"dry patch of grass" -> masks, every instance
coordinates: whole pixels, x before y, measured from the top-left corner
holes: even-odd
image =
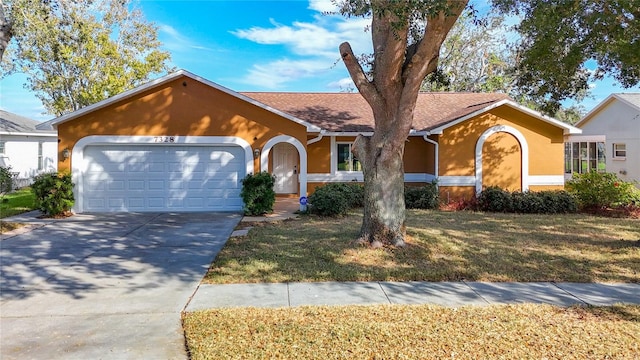
[[[396,305],[260,309],[254,308],[220,309],[184,314],[184,325],[191,359],[348,359],[436,359],[453,358],[460,359],[513,358],[636,359],[640,353],[640,306],[622,306],[601,308],[581,307],[561,308],[545,305],[524,305],[452,308],[423,305]]]
[[[346,217],[335,219],[309,216],[272,224],[254,224],[248,236],[230,239],[213,264],[205,279],[206,283],[235,283],[321,281],[453,281],[461,280],[478,281],[640,282],[640,220],[597,217],[582,214],[564,215],[528,215],[461,212],[419,211],[408,211],[408,246],[401,249],[373,249],[355,244],[361,222],[361,213],[353,213]]]
[[[19,228],[25,226],[25,224],[20,223],[10,222],[0,221],[0,233],[5,233]]]

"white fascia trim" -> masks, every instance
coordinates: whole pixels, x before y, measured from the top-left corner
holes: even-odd
[[[324,183],[335,182],[364,182],[364,177],[362,172],[340,172],[336,174],[317,173],[309,174],[307,178],[309,182],[320,182]],[[425,183],[429,183],[437,179],[433,174],[419,173],[404,173],[404,182],[411,183],[413,182],[418,183],[424,182]]]
[[[547,116],[539,112],[518,104],[508,99],[504,99],[479,110],[438,127],[435,128],[428,131],[428,134],[439,135],[443,134],[443,131],[448,128],[453,126],[501,106],[506,105],[526,113],[538,119],[563,129],[565,134],[581,134],[583,130]]]
[[[483,175],[482,166],[482,156],[483,146],[486,140],[492,135],[499,132],[504,132],[513,135],[519,143],[521,148],[521,169],[522,191],[528,191],[529,155],[528,144],[523,134],[518,130],[510,126],[504,125],[497,125],[488,129],[481,135],[476,144],[475,155],[475,164],[476,192],[478,193],[482,191],[482,179]]]
[[[435,180],[437,180],[437,178],[434,174],[422,173],[405,173],[404,176],[404,181],[408,183],[415,182],[420,183],[424,182],[425,183],[430,183]]]
[[[604,135],[569,135],[571,136],[567,136],[565,141],[566,143],[579,142],[606,142],[606,136]]]
[[[173,136],[173,142],[158,142],[158,136],[128,136],[106,135],[95,135],[85,137],[77,141],[73,148],[71,160],[72,162],[72,180],[74,184],[74,194],[76,194],[76,200],[72,211],[79,213],[84,212],[83,201],[83,197],[78,195],[83,193],[83,174],[88,165],[84,158],[84,148],[90,145],[107,145],[111,144],[132,145],[161,146],[209,146],[234,145],[242,147],[245,153],[245,174],[249,174],[254,172],[253,159],[253,154],[250,144],[242,138],[229,136]]]
[[[529,186],[563,186],[565,182],[565,175],[529,175],[527,182]],[[476,176],[442,176],[437,178],[439,186],[476,186]]]
[[[58,136],[57,132],[46,133],[42,133],[20,132],[12,132],[0,131],[0,135],[19,136],[26,136],[47,137],[56,137]]]
[[[530,175],[528,178],[528,182],[529,186],[564,186],[565,180],[565,175]]]
[[[476,176],[441,176],[437,178],[438,186],[475,186],[476,182]]]
[[[298,178],[300,188],[299,195],[301,197],[306,196],[307,190],[307,185],[308,177],[307,172],[308,162],[306,148],[299,140],[294,137],[287,135],[278,135],[268,140],[265,144],[261,152],[260,159],[260,165],[261,171],[269,172],[269,155],[273,146],[279,143],[288,143],[294,146],[297,150],[299,155],[300,167]]]
[[[308,174],[307,178],[309,182],[319,182],[323,183],[334,182],[364,182],[364,177],[362,172],[339,172],[341,173],[333,174],[320,173]]]
[[[159,85],[172,81],[181,76],[185,76],[194,80],[200,82],[218,90],[276,114],[301,125],[305,126],[308,132],[320,132],[321,128],[276,109],[259,102],[251,98],[196,75],[188,71],[182,69],[149,82],[104,100],[73,112],[51,120],[47,123],[55,128],[55,127],[64,122],[74,119],[87,113],[91,112],[136,95]]]

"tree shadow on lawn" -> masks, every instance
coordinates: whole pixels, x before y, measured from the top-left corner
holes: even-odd
[[[205,281],[212,283],[255,282],[322,281],[524,281],[592,282],[597,281],[640,282],[640,248],[635,246],[635,239],[640,238],[640,230],[634,226],[638,221],[625,223],[576,215],[537,216],[525,215],[411,211],[409,215],[407,247],[398,249],[372,249],[355,245],[353,240],[357,238],[361,219],[360,213],[336,219],[309,217],[298,220],[260,226],[252,230],[249,236],[231,240],[213,264]]]

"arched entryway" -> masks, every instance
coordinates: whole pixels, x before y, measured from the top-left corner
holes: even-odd
[[[307,154],[305,146],[299,140],[294,137],[286,135],[279,135],[268,140],[262,149],[260,157],[261,171],[266,171],[278,176],[271,167],[275,166],[278,161],[276,158],[281,157],[290,157],[293,149],[295,161],[289,160],[289,164],[294,163],[298,165],[291,170],[291,165],[285,165],[281,171],[286,171],[292,173],[296,188],[292,193],[297,193],[301,197],[306,197],[307,187]],[[272,154],[271,161],[271,165],[269,160],[270,154]],[[285,155],[282,155],[284,151]]]
[[[482,184],[483,188],[495,186],[510,191],[522,191],[522,157],[520,144],[514,136],[505,132],[499,132],[490,136],[484,143],[482,149]]]
[[[518,130],[508,125],[498,125],[488,129],[481,135],[476,144],[475,176],[476,180],[476,193],[482,192],[483,187],[496,186],[513,191],[528,191],[528,185],[529,163],[528,146],[525,136]]]

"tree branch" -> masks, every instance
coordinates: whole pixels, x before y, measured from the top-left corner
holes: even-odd
[[[468,0],[448,0],[448,6],[452,15],[448,16],[443,11],[432,18],[428,19],[423,37],[419,43],[415,54],[410,60],[408,65],[403,73],[403,80],[405,83],[405,89],[411,91],[419,89],[424,77],[437,69],[438,60],[440,49],[449,32],[467,5]]]
[[[341,57],[355,85],[363,97],[371,104],[380,100],[380,96],[375,87],[367,78],[362,67],[357,59],[354,55],[351,47],[348,42],[344,42],[339,47]]]

